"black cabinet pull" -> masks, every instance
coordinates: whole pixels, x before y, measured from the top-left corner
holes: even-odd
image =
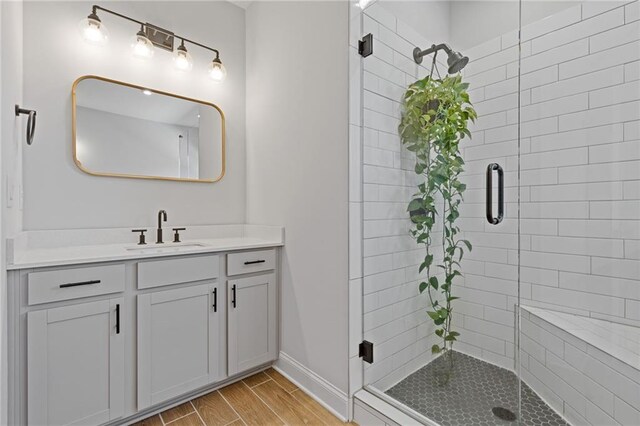
[[[232,288],[232,301],[231,299],[232,307],[235,308],[236,306],[236,285],[233,285]]]
[[[264,263],[267,261],[265,260],[256,260],[254,261],[247,261],[243,263],[246,265],[250,265],[255,264]]]
[[[115,313],[116,311],[116,324],[115,328],[116,330],[116,334],[120,334],[120,304],[116,304]]]
[[[213,303],[212,305],[214,312],[217,312],[217,288],[214,288],[213,291]]]
[[[96,284],[100,284],[101,280],[91,280],[87,281],[79,282],[62,284],[58,287],[62,288],[66,288],[80,286]]]
[[[496,163],[492,163],[488,165],[486,173],[486,218],[490,224],[495,225],[501,223],[504,217],[504,173],[502,167]],[[493,183],[492,176],[494,170],[497,171],[498,177],[498,217],[493,217],[493,208],[492,204],[493,200]]]

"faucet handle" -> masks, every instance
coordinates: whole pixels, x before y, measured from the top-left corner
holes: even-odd
[[[181,242],[179,233],[180,231],[184,231],[187,229],[183,227],[181,228],[172,228],[175,233],[174,234],[174,243],[178,243]]]
[[[140,233],[138,245],[146,245],[146,241],[145,232],[147,232],[147,229],[135,229],[131,231]]]

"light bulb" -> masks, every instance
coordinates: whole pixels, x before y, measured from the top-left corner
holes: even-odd
[[[145,33],[141,29],[136,35],[133,39],[131,44],[132,50],[133,55],[145,59],[149,59],[153,57],[154,51],[153,43],[146,37]]]
[[[191,56],[188,52],[184,45],[184,42],[182,42],[181,46],[178,47],[175,54],[173,58],[174,67],[179,70],[184,71],[190,71],[193,67],[193,61]]]
[[[105,25],[100,20],[96,14],[93,13],[86,18],[80,21],[79,26],[79,30],[84,40],[91,44],[100,45],[106,44],[108,40],[108,31]]]
[[[227,72],[224,66],[219,58],[215,58],[212,62],[209,67],[209,75],[211,79],[217,82],[222,82],[226,78]]]

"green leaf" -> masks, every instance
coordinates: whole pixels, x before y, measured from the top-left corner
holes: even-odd
[[[421,282],[419,285],[419,289],[420,293],[423,293],[426,289],[428,285],[426,282]]]
[[[465,244],[469,251],[472,251],[472,247],[471,243],[467,240],[463,240],[461,241]]]
[[[436,290],[438,289],[438,285],[439,286],[437,277],[434,276],[429,279],[429,284]]]
[[[421,210],[423,205],[422,199],[415,198],[417,199],[413,199],[409,204],[407,211],[412,212]]]
[[[435,321],[440,319],[440,315],[436,312],[431,311],[427,311],[427,313],[431,319]]]
[[[431,349],[432,353],[435,354],[440,353],[441,351],[440,345],[434,344]]]

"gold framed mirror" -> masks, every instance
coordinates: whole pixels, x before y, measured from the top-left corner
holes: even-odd
[[[80,170],[91,175],[129,178],[211,183],[219,181],[224,177],[226,165],[226,146],[225,119],[223,111],[215,104],[132,84],[92,75],[86,75],[77,79],[72,86],[72,149],[74,162]]]

